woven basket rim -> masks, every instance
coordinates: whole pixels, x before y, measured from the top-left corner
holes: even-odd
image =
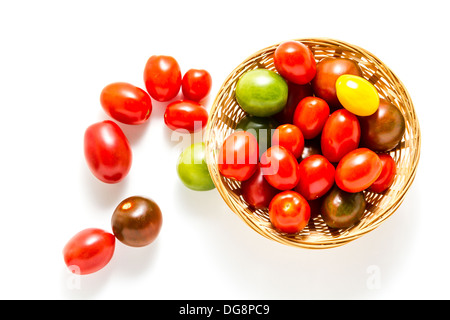
[[[207,161],[208,169],[215,185],[224,200],[233,212],[239,216],[248,226],[265,237],[284,244],[303,248],[316,249],[331,248],[343,245],[359,238],[363,235],[375,229],[379,226],[395,212],[402,203],[406,194],[415,178],[420,157],[421,140],[420,127],[411,98],[406,88],[399,78],[383,62],[370,52],[358,46],[343,41],[324,37],[319,38],[308,38],[290,39],[308,44],[313,43],[332,43],[342,48],[360,53],[363,57],[367,57],[383,66],[383,71],[386,72],[385,76],[389,79],[393,79],[398,83],[398,87],[406,98],[410,105],[414,131],[414,146],[417,150],[414,155],[411,169],[408,173],[407,179],[402,190],[396,194],[396,201],[392,201],[387,207],[383,208],[382,213],[367,226],[352,233],[321,241],[310,241],[306,240],[298,241],[293,241],[289,235],[282,236],[277,232],[269,233],[264,230],[251,219],[246,210],[242,210],[236,203],[228,198],[228,194],[218,173],[214,150],[215,146],[211,142],[214,137],[211,136],[213,131],[215,112],[221,99],[226,89],[236,81],[235,76],[245,63],[249,62],[274,49],[284,41],[266,47],[248,56],[243,62],[233,69],[225,79],[220,87],[211,107],[209,117],[205,131],[205,140]]]

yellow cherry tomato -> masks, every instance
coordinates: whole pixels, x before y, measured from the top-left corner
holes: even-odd
[[[354,114],[360,116],[368,116],[373,114],[378,109],[380,101],[378,93],[375,87],[368,81],[362,77],[348,74],[346,74],[339,77],[336,82],[336,93],[339,100],[343,107]]]

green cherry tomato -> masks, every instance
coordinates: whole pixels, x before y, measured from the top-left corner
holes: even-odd
[[[180,179],[184,185],[190,189],[197,191],[206,191],[216,188],[210,176],[205,158],[205,144],[200,142],[201,143],[195,143],[184,149],[182,153],[180,154],[177,165],[177,172]]]
[[[237,83],[235,92],[237,101],[241,108],[249,114],[254,116],[267,117],[274,115],[282,110],[286,106],[288,95],[288,86],[286,81],[280,75],[273,71],[262,68],[249,71],[242,75]]]
[[[361,77],[354,75],[345,74],[339,77],[336,82],[336,93],[339,100],[343,107],[357,116],[369,116],[376,112],[379,106],[380,101],[378,93],[375,87],[367,80]]]

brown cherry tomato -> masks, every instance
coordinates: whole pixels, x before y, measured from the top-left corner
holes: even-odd
[[[269,208],[269,219],[275,228],[282,232],[289,233],[297,233],[304,229],[308,223],[311,215],[309,204],[303,196],[294,191],[289,190],[280,193],[275,196],[270,203]]]
[[[279,191],[268,183],[264,177],[261,169],[259,164],[258,167],[253,175],[249,179],[242,182],[241,185],[241,190],[244,200],[248,202],[250,206],[256,209],[263,209],[268,208],[269,204],[272,199]]]
[[[344,58],[340,58],[326,57],[317,63],[316,77],[311,81],[315,95],[325,100],[329,105],[331,112],[336,110],[342,106],[337,97],[336,92],[336,81],[342,74],[350,74],[360,76],[362,76],[362,71],[358,64],[354,61]]]
[[[321,132],[330,114],[330,110],[328,105],[325,100],[317,97],[306,97],[300,101],[295,111],[293,118],[293,124],[300,128],[302,132],[305,139],[312,139],[318,136]]]
[[[312,155],[318,154],[321,155],[321,144],[320,137],[316,137],[315,139],[306,139],[305,142],[303,151],[301,157],[299,158],[299,162],[300,162],[308,157]]]
[[[274,187],[280,190],[287,190],[292,189],[297,185],[299,180],[298,165],[297,160],[292,153],[282,146],[276,145],[266,150],[261,157],[260,163],[265,179]]]
[[[164,121],[167,126],[168,127],[173,130],[181,129],[189,131],[191,133],[196,132],[202,130],[206,126],[208,119],[208,112],[202,105],[197,102],[188,100],[178,100],[180,101],[175,101],[167,105],[164,116]]]
[[[145,246],[153,242],[157,237],[160,231],[162,224],[162,216],[160,208],[153,200],[139,196],[132,196],[122,201],[116,208],[112,216],[111,221],[113,232],[117,239],[128,246],[137,247]]]
[[[356,116],[345,109],[339,109],[331,114],[325,123],[322,131],[321,140],[321,147],[322,153],[330,162],[335,163],[339,162],[342,157],[359,146],[361,132],[359,122]]]
[[[295,191],[299,192],[307,200],[313,200],[319,198],[329,191],[334,184],[335,180],[335,168],[323,155],[313,155],[300,162],[299,167],[299,182],[295,188]]]
[[[133,125],[142,124],[148,120],[152,111],[152,104],[151,99],[147,92],[131,84],[123,82],[116,82],[105,86],[100,95],[100,101],[102,106],[106,113],[114,119],[122,123]]]
[[[373,192],[380,193],[385,191],[393,184],[395,177],[397,169],[395,161],[389,154],[378,154],[382,164],[382,169],[381,173],[378,178],[368,189],[368,190]]]
[[[359,148],[351,151],[342,158],[336,168],[335,179],[337,186],[344,191],[349,192],[359,192],[364,190],[371,186],[377,179],[380,175],[382,170],[382,162],[376,153],[366,148]]]
[[[145,66],[144,73],[144,80],[147,91],[153,99],[162,102],[168,101],[176,97],[180,90],[182,79],[180,68],[178,63],[172,56],[156,55],[152,55],[148,60]]]
[[[369,116],[359,118],[361,129],[361,144],[366,147],[375,151],[384,152],[394,149],[400,142],[405,132],[405,120],[403,115],[399,109],[394,105],[385,100],[380,100],[379,106],[376,112]]]
[[[287,149],[293,154],[295,158],[299,158],[302,154],[304,146],[304,138],[301,130],[296,126],[292,124],[284,124],[277,127],[273,134],[272,139],[272,146],[279,145]]]
[[[249,179],[257,169],[259,154],[259,149],[256,137],[252,134],[245,131],[236,131],[225,139],[219,152],[218,168],[220,173],[225,177],[241,181]]]

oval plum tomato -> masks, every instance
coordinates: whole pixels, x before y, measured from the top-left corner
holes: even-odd
[[[311,212],[309,204],[303,196],[294,191],[288,190],[280,193],[275,196],[270,203],[269,208],[269,219],[275,228],[282,232],[289,233],[297,233],[304,229],[308,223],[310,218]]]
[[[212,84],[212,80],[211,76],[208,71],[201,69],[189,69],[184,75],[182,79],[182,90],[183,94],[186,99],[198,102],[204,98],[208,95],[211,89]]]
[[[305,139],[312,139],[318,136],[321,132],[325,123],[328,118],[330,114],[330,110],[328,105],[325,100],[317,97],[306,97],[300,101],[295,111],[293,118],[293,124],[300,128],[302,132]]]
[[[273,58],[275,67],[280,74],[282,76],[289,81],[299,84],[307,84],[313,79],[316,73],[316,62],[313,54],[309,48],[304,44],[298,41],[285,41],[278,46],[274,53],[274,58]]]
[[[220,173],[225,177],[241,181],[249,179],[257,169],[259,154],[259,149],[257,141],[254,135],[245,131],[236,131],[226,138],[221,147],[219,153],[218,168]]]
[[[295,191],[299,192],[307,200],[314,200],[322,196],[329,191],[334,184],[335,180],[335,168],[323,155],[313,155],[300,162],[299,167],[299,182],[295,188]]]
[[[332,113],[326,121],[322,131],[321,140],[321,147],[322,153],[331,163],[337,163],[344,155],[358,147],[361,133],[359,122],[355,115],[345,109],[339,109]]]
[[[369,116],[363,117],[359,117],[361,128],[361,145],[375,151],[384,152],[394,149],[400,142],[405,132],[406,127],[405,118],[399,109],[391,103],[385,100],[380,100],[380,104],[376,112]]]
[[[363,192],[350,193],[339,189],[336,185],[324,196],[320,211],[324,222],[331,228],[348,228],[359,222],[363,215],[366,207],[365,197]]]
[[[182,129],[189,131],[191,133],[202,130],[206,126],[208,119],[208,113],[206,109],[200,104],[194,101],[184,100],[178,100],[180,101],[175,101],[169,104],[166,108],[164,116],[164,121],[167,126],[168,127],[173,130]]]
[[[380,175],[382,170],[382,162],[376,153],[369,149],[365,148],[359,148],[351,151],[342,158],[336,168],[335,179],[337,186],[344,191],[351,192],[359,192],[364,190],[371,186],[377,179]]]
[[[141,124],[147,121],[151,114],[152,110],[152,104],[151,99],[147,92],[131,84],[123,82],[116,82],[105,86],[100,95],[100,101],[103,108],[107,114],[116,120],[122,123],[133,125]]]
[[[351,74],[359,76],[362,76],[362,72],[357,62],[346,58],[342,58],[326,57],[317,63],[316,75],[315,76],[311,83],[314,91],[315,96],[322,98],[327,102],[332,112],[342,107],[336,95],[336,81],[342,74]]]
[[[304,146],[304,138],[301,130],[296,126],[292,124],[284,124],[277,127],[273,134],[272,139],[272,146],[276,145],[280,145],[288,150],[293,154],[295,158],[299,158],[302,154]]]
[[[207,191],[215,188],[214,182],[213,182],[209,172],[206,160],[206,148],[205,143],[199,142],[190,145],[183,150],[178,159],[177,166],[177,174],[184,185],[190,189],[197,191]]]
[[[96,272],[106,266],[110,261],[113,255],[115,248],[115,236],[112,234],[100,229],[94,228],[88,228],[77,233],[68,241],[63,250],[63,255],[65,263],[73,273],[84,275]]]
[[[298,164],[297,160],[292,153],[282,146],[276,145],[266,150],[263,154],[260,160],[261,166],[265,179],[274,187],[280,190],[286,190],[293,189],[298,183],[299,179],[298,168]]]
[[[131,168],[132,158],[132,151],[127,138],[119,126],[114,121],[106,120],[91,125],[86,129],[84,137],[84,153],[89,168],[96,178],[106,183],[116,183],[125,178]]]
[[[378,109],[380,100],[377,90],[372,83],[362,77],[353,75],[341,75],[336,82],[336,93],[342,106],[357,116],[368,116],[373,114]]]
[[[393,158],[388,154],[378,154],[382,164],[382,169],[381,173],[378,178],[368,189],[368,190],[373,192],[380,193],[385,191],[393,184],[395,177],[397,169],[396,164]]]
[[[288,96],[287,100],[286,105],[280,112],[274,115],[274,117],[280,124],[293,123],[293,116],[296,108],[299,102],[304,98],[309,96],[313,96],[313,92],[312,87],[309,83],[302,85],[296,84],[292,82],[288,81]]]
[[[250,205],[252,207],[256,209],[264,209],[268,207],[272,199],[279,191],[279,190],[270,185],[263,176],[261,168],[258,163],[258,167],[253,175],[249,179],[242,182],[241,187],[242,196]]]
[[[162,102],[168,101],[174,98],[179,93],[181,85],[182,79],[180,68],[178,63],[172,56],[156,55],[152,55],[148,60],[145,66],[144,73],[144,80],[147,91],[153,99]]]

